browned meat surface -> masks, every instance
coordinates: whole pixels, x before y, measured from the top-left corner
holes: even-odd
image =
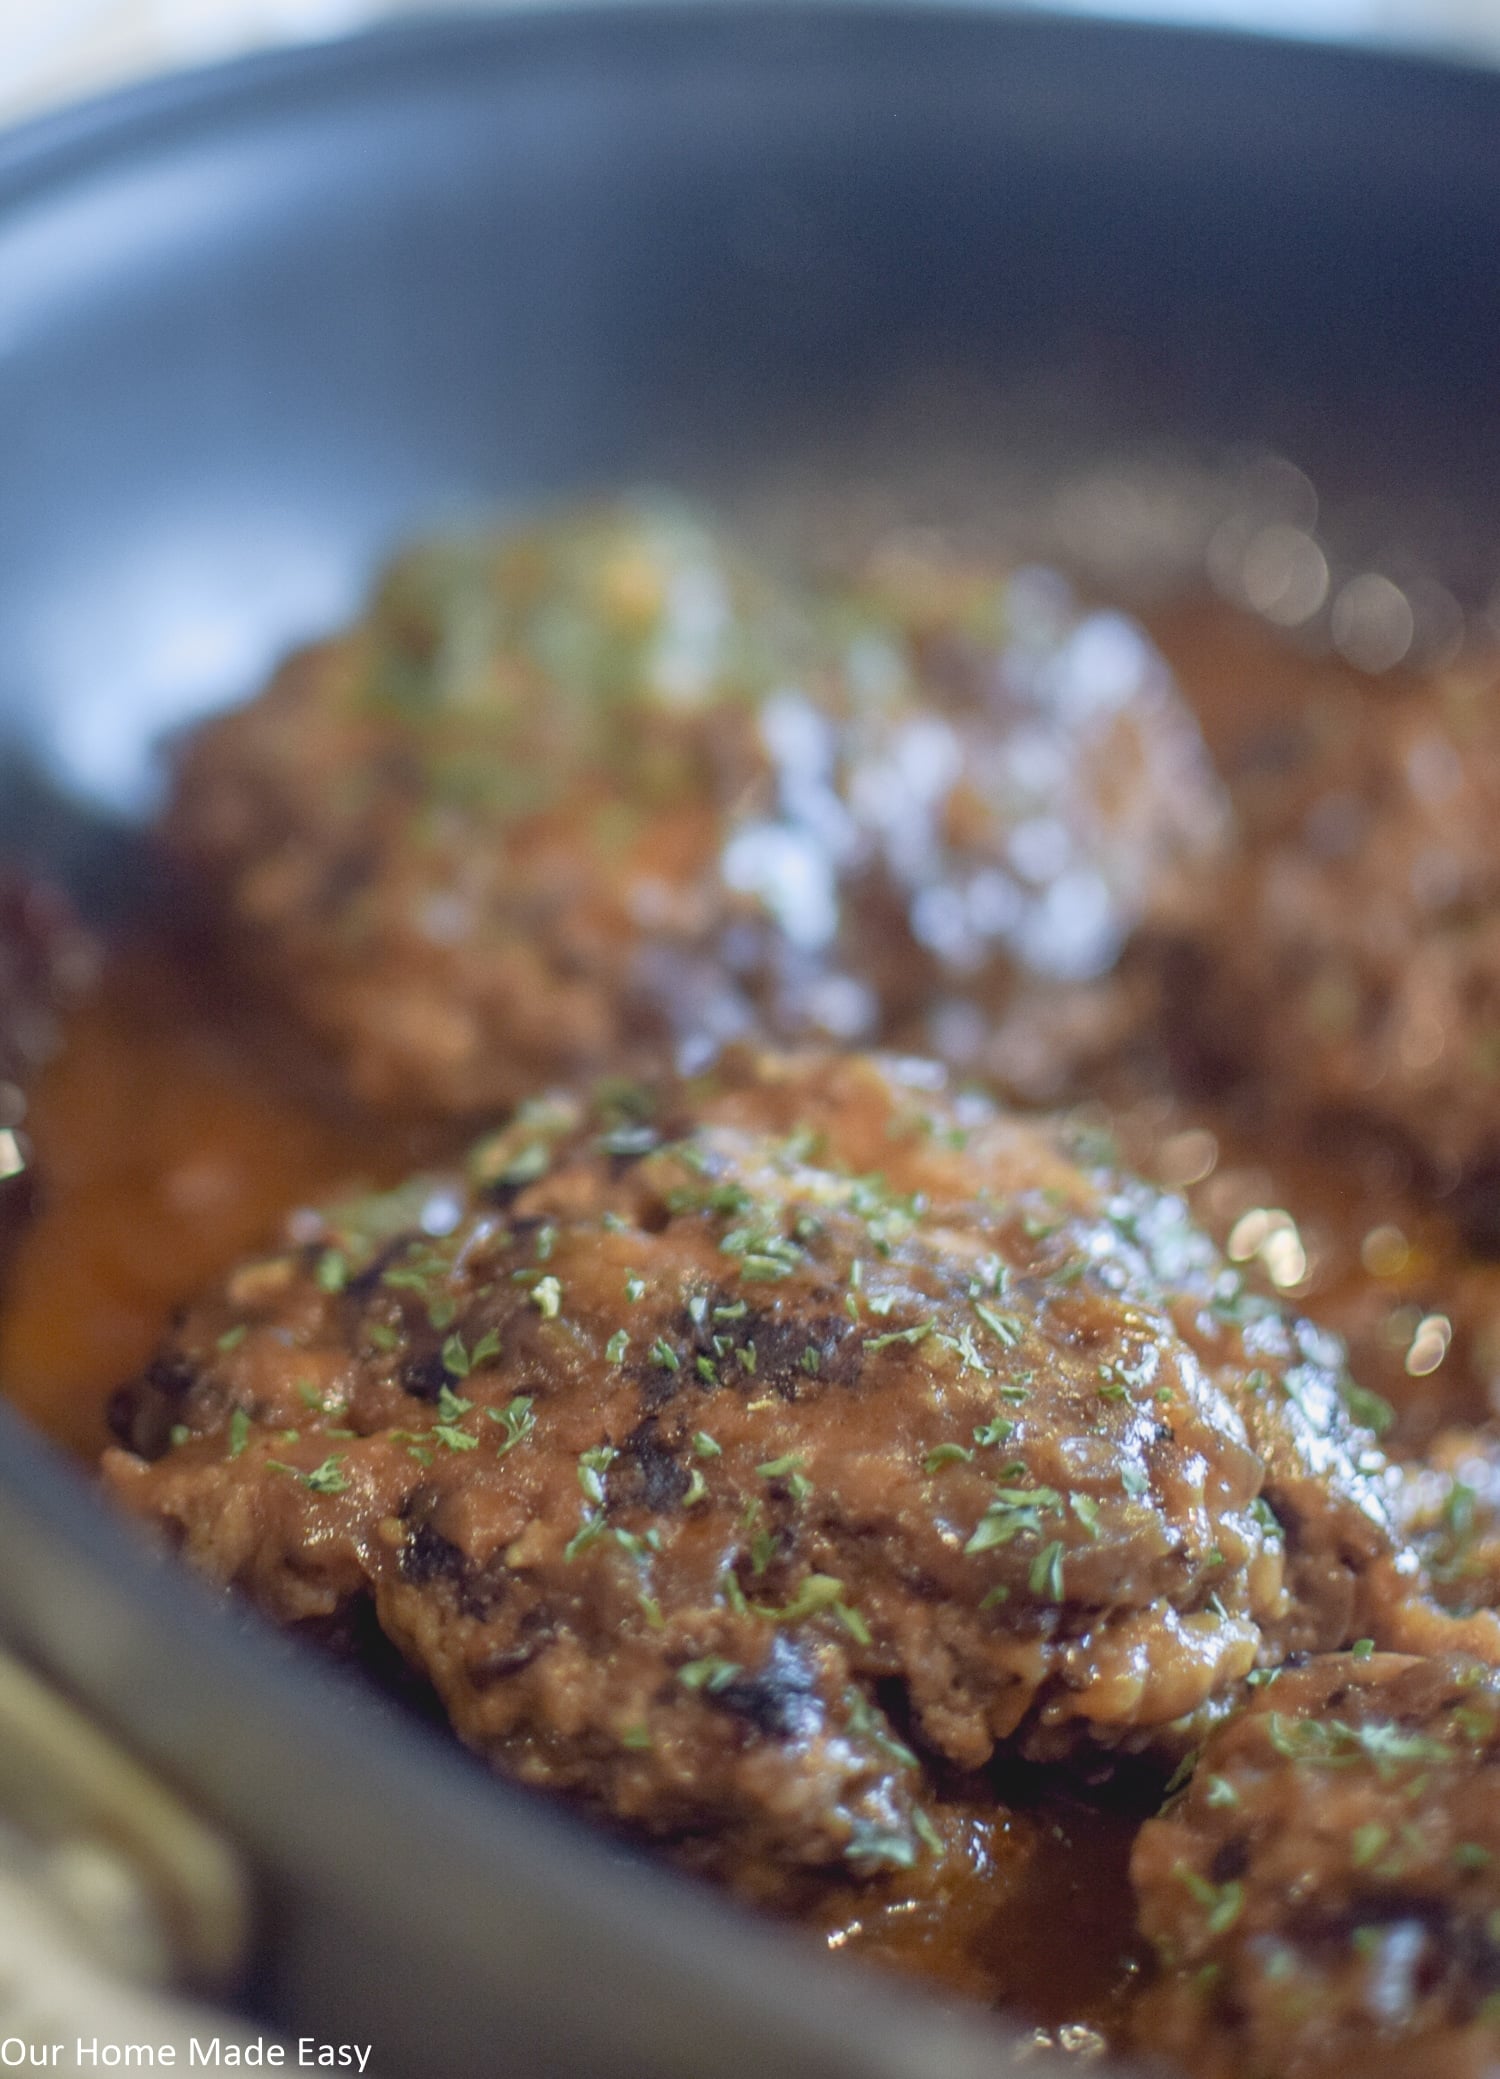
[[[1207,2079],[1476,2079],[1500,2069],[1500,1679],[1470,1662],[1336,1655],[1281,1675],[1207,1741],[1188,1789],[1138,1836],[1131,1867],[1143,1921],[1161,1956],[1162,1976],[1140,2005],[1140,2039]]]
[[[851,970],[876,982],[881,1035],[982,1073],[1016,1096],[1053,1102],[1141,1019],[1135,996],[1110,971],[1140,920],[1172,913],[1185,894],[1184,882],[1221,848],[1226,813],[1196,725],[1162,660],[1136,624],[1117,612],[1084,612],[1057,573],[1035,568],[1012,573],[968,558],[926,535],[890,538],[821,602],[820,629],[834,641],[844,714],[834,779],[858,837],[854,856],[876,891],[854,907]],[[899,932],[899,959],[889,953],[892,918]]]
[[[1434,1594],[1444,1606],[1460,1614],[1500,1609],[1500,1436],[1492,1424],[1476,1428],[1455,1427],[1436,1434],[1422,1456],[1407,1466],[1400,1512],[1405,1532],[1420,1553]]]
[[[896,1034],[998,1074],[1014,1087],[1055,1091],[1061,1063],[1106,1043],[1122,1012],[1113,996],[1067,986],[1099,977],[1174,874],[1217,842],[1221,809],[1195,726],[1143,635],[1118,615],[1080,613],[1057,580],[968,570],[934,553],[879,558],[848,596],[792,602],[690,515],[643,504],[576,514],[534,531],[415,555],[393,571],[361,626],[291,661],[262,699],[202,731],[186,750],[166,834],[228,920],[236,950],[334,1052],[362,1098],[462,1113],[513,1101],[555,1075],[618,1067],[636,1051],[695,1050],[747,1031],[863,1042]],[[1018,973],[1038,986],[1011,1004]]]
[[[1496,1645],[1494,1619],[1446,1620],[1424,1601],[1390,1515],[1396,1477],[1344,1407],[1338,1344],[1247,1294],[1173,1200],[1099,1167],[1054,1131],[953,1093],[931,1066],[856,1057],[734,1055],[697,1080],[533,1103],[475,1150],[468,1173],[297,1221],[285,1251],[241,1266],[195,1308],[118,1411],[128,1442],[105,1466],[116,1496],[169,1531],[192,1561],[288,1622],[335,1627],[372,1599],[379,1625],[436,1687],[462,1737],[507,1769],[664,1838],[701,1837],[785,1862],[909,1863],[941,1842],[921,1758],[972,1771],[1002,1746],[1037,1757],[1184,1744],[1184,1724],[1224,1709],[1252,1667],[1362,1637]]]
[[[0,864],[0,1268],[2,1272],[36,1199],[35,1163],[27,1127],[28,1087],[59,1041],[59,1014],[79,996],[93,968],[93,950],[63,897],[54,890]]]
[[[727,971],[722,1006],[700,960],[738,925],[737,959],[773,990],[777,951],[713,875],[725,812],[770,784],[753,717],[771,684],[798,671],[799,630],[777,627],[778,603],[691,520],[643,511],[580,520],[565,530],[417,552],[389,573],[364,624],[291,660],[262,699],[210,726],[188,744],[167,829],[169,842],[218,894],[233,934],[256,970],[336,1052],[361,1098],[463,1111],[514,1100],[559,1072],[614,1061],[642,1030],[659,1039],[667,1006],[680,1002],[686,1017],[735,1019],[737,986]]]
[[[1185,1037],[1197,1073],[1248,1079],[1264,1112],[1321,1130],[1375,1129],[1415,1156],[1429,1184],[1449,1193],[1472,1239],[1491,1253],[1500,1245],[1500,901],[1500,685],[1488,659],[1391,691],[1336,678],[1260,743],[1233,780],[1243,844],[1227,871],[1210,881],[1173,966],[1170,1020]]]

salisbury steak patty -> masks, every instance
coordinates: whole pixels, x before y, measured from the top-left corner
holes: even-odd
[[[1220,804],[1194,724],[1145,638],[1120,616],[1081,613],[1057,580],[888,554],[840,594],[793,600],[700,521],[674,507],[640,503],[577,512],[530,531],[424,551],[396,566],[360,626],[292,660],[262,699],[204,729],[187,747],[166,829],[257,973],[328,1044],[362,1098],[460,1113],[510,1102],[556,1075],[616,1067],[634,1049],[697,1052],[741,1033],[866,1042],[898,1033],[1050,1091],[1068,1054],[1097,1043],[1100,1010],[1073,985],[1102,973],[1170,876],[1216,840]],[[1039,977],[1040,1005],[1010,1003],[1021,975]]]
[[[771,687],[799,675],[799,630],[776,595],[691,518],[668,506],[589,511],[560,526],[414,551],[389,571],[365,620],[337,639],[294,656],[259,700],[211,724],[188,741],[165,831],[170,845],[215,896],[238,951],[332,1049],[361,1099],[466,1112],[513,1101],[555,1074],[615,1064],[633,1037],[662,1038],[669,1005],[704,1025],[742,1020],[733,974],[700,964],[736,922],[743,926],[733,957],[774,994],[777,945],[767,942],[751,906],[733,904],[713,872],[726,813],[769,786],[754,716]]]
[[[926,1063],[740,1054],[697,1079],[534,1103],[474,1151],[468,1174],[299,1220],[286,1251],[242,1266],[197,1307],[121,1405],[107,1478],[122,1501],[170,1530],[194,1562],[288,1622],[330,1623],[371,1597],[382,1628],[434,1683],[463,1738],[527,1781],[558,1787],[658,1836],[712,1835],[793,1862],[910,1860],[932,1838],[920,1767],[895,1735],[889,1704],[916,1748],[971,1770],[1004,1741],[1035,1757],[1182,1742],[1182,1721],[1222,1707],[1251,1668],[1297,1647],[1468,1634],[1421,1603],[1386,1509],[1394,1477],[1341,1400],[1338,1345],[1246,1295],[1174,1201],[1080,1159],[1057,1132],[955,1095]]]
[[[1145,1929],[1159,1947],[1165,1974],[1141,2006],[1141,2040],[1184,2061],[1202,2079],[1328,2079],[1377,2073],[1397,2079],[1477,2079],[1500,2066],[1500,1684],[1491,1670],[1454,1661],[1339,1655],[1281,1675],[1208,1741],[1188,1789],[1137,1840],[1132,1867]]]
[[[1202,1069],[1250,1078],[1284,1112],[1305,1123],[1361,1122],[1400,1138],[1436,1185],[1457,1191],[1456,1205],[1473,1240],[1500,1251],[1500,874],[1495,840],[1500,806],[1500,688],[1492,658],[1393,691],[1339,682],[1265,742],[1232,781],[1243,841],[1224,873],[1207,878],[1174,975],[1171,1015]]]

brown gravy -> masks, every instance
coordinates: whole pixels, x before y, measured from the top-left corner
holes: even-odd
[[[46,1203],[24,1242],[0,1336],[0,1372],[15,1403],[53,1437],[88,1457],[101,1447],[111,1389],[148,1358],[172,1312],[236,1257],[271,1234],[290,1206],[394,1179],[433,1149],[383,1128],[388,1174],[370,1174],[371,1131],[286,1074],[233,996],[172,945],[146,938],[114,949],[95,997],[73,1017],[63,1047],[34,1092],[32,1122],[46,1180]],[[1248,1120],[1223,1108],[1187,1107],[1131,1074],[1105,1100],[1126,1159],[1185,1190],[1217,1238],[1261,1264],[1291,1302],[1349,1336],[1359,1377],[1397,1406],[1396,1444],[1417,1445],[1444,1421],[1485,1416],[1500,1368],[1500,1266],[1470,1260],[1441,1210],[1415,1202],[1387,1167],[1264,1144]],[[920,1974],[962,1993],[1016,2009],[1078,2049],[1109,2035],[1140,1962],[1125,1872],[1136,1813],[1094,1808],[1035,1783],[1006,1812],[973,1807],[967,1867],[929,1896],[909,1888],[842,1885],[822,1892],[805,1916],[830,1949]],[[1222,607],[1195,605],[1160,616],[1153,630],[1199,714],[1215,757],[1230,763],[1252,720],[1308,697],[1321,677],[1346,668],[1300,654]],[[1451,1324],[1439,1363],[1427,1366],[1420,1330],[1436,1316]]]

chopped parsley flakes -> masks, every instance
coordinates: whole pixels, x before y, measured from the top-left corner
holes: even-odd
[[[1042,1516],[1061,1507],[1061,1495],[1051,1487],[1023,1488],[1001,1487],[963,1550],[969,1555],[978,1554],[1009,1543],[1022,1534],[1041,1534]]]
[[[350,1483],[341,1470],[340,1456],[334,1454],[325,1459],[317,1468],[307,1471],[279,1460],[266,1460],[269,1467],[294,1477],[311,1492],[321,1495],[334,1495],[347,1491]]]
[[[532,1396],[518,1394],[511,1399],[502,1410],[486,1409],[488,1418],[502,1426],[505,1432],[505,1439],[499,1446],[497,1455],[503,1456],[530,1435],[536,1427]]]
[[[925,1321],[902,1330],[894,1331],[872,1338],[866,1338],[863,1348],[867,1353],[874,1354],[896,1345],[916,1346],[933,1333],[936,1323],[932,1317]]]

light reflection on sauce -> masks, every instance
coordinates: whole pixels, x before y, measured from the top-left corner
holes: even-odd
[[[1197,1219],[1262,1287],[1347,1340],[1354,1377],[1393,1406],[1397,1421],[1387,1441],[1398,1455],[1419,1451],[1444,1423],[1480,1421],[1500,1413],[1500,1266],[1470,1253],[1443,1211],[1392,1180],[1375,1161],[1365,1170],[1353,1156],[1335,1164],[1319,1153],[1266,1142],[1226,1107],[1192,1109],[1121,1086],[1111,1106],[1089,1106],[1089,1117],[1108,1117],[1124,1164],[1182,1192]],[[1216,1156],[1212,1168],[1184,1183],[1172,1152],[1205,1115],[1211,1117]]]

